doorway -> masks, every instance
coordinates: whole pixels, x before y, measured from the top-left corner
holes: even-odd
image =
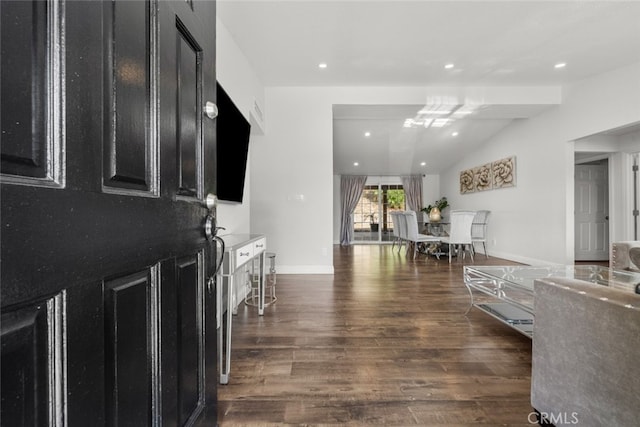
[[[574,212],[572,228],[574,232],[567,244],[574,246],[573,260],[578,261],[605,261],[609,259],[611,242],[636,239],[638,211],[636,197],[638,193],[637,176],[638,163],[635,154],[640,152],[640,121],[628,124],[574,140],[574,165],[573,176],[574,198],[572,202]],[[588,177],[586,170],[593,167],[600,168],[600,172],[589,171],[603,176],[600,178]],[[601,180],[601,184],[594,185],[583,182],[593,179]],[[600,217],[590,219],[580,218],[585,213]],[[606,167],[606,172],[601,171]]]
[[[391,219],[390,212],[405,210],[405,194],[402,184],[398,184],[378,181],[374,183],[368,182],[372,179],[370,177],[353,214],[354,234],[353,243],[370,243],[375,244],[393,242],[393,229],[394,225]]]
[[[607,261],[609,257],[609,230],[608,173],[609,167],[608,158],[575,164],[575,261]]]

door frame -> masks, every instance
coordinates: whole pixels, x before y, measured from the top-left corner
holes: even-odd
[[[632,170],[634,154],[620,151],[611,151],[605,153],[599,152],[591,156],[580,161],[590,161],[607,158],[609,163],[608,172],[609,242],[609,259],[611,259],[611,243],[616,241],[633,240],[633,202],[629,196],[633,191],[633,175]],[[567,242],[566,246],[567,262],[571,263],[575,262],[575,199],[574,195],[575,189],[575,153],[582,151],[575,149],[575,141],[570,141],[570,163],[567,175],[567,223]]]

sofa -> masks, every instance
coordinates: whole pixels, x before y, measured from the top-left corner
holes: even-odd
[[[640,425],[640,295],[634,294],[633,285],[624,290],[594,284],[574,279],[548,278],[534,281],[534,295],[535,320],[533,334],[531,399],[532,407],[550,424],[556,425],[603,426],[614,426],[619,427]]]
[[[623,241],[612,243],[610,263],[610,268],[634,271],[640,271],[640,241]]]

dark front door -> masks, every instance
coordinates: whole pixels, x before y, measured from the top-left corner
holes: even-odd
[[[215,291],[207,280],[212,273],[215,250],[205,237],[204,222],[210,211],[204,204],[205,196],[215,190],[215,121],[205,114],[204,104],[215,101],[215,3],[211,1],[4,1],[0,2],[1,80],[1,338],[1,418],[3,426],[63,425],[82,426],[216,425]]]

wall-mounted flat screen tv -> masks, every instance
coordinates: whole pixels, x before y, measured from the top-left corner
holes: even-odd
[[[218,113],[217,120],[217,196],[219,200],[242,203],[244,188],[250,133],[250,124],[245,118],[219,83],[216,84]]]

